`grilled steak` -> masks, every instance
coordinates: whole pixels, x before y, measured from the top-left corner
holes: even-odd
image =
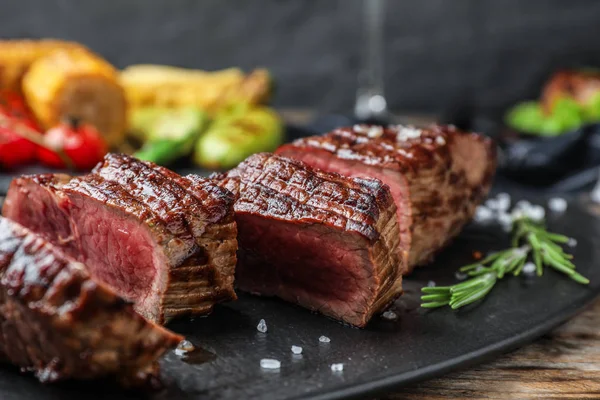
[[[387,187],[377,180],[345,178],[339,175],[315,171],[300,162],[264,153],[252,156],[222,178],[222,185],[236,194],[235,215],[238,227],[239,260],[236,272],[236,281],[240,289],[256,294],[279,297],[356,326],[364,326],[373,314],[380,311],[401,293],[401,258],[398,252],[398,225],[395,216],[396,208]]]
[[[7,219],[0,217],[0,357],[13,363],[25,370],[34,372],[40,381],[49,382],[67,378],[88,379],[103,377],[113,377],[127,385],[139,384],[154,374],[157,359],[168,349],[177,345],[182,337],[146,320],[134,311],[132,306],[107,286],[92,277],[84,265],[63,254],[61,250],[25,228]]]
[[[322,136],[303,138],[279,148],[277,154],[300,160],[315,168],[348,176],[377,178],[389,186],[396,204],[401,235],[400,246],[402,250],[408,250],[407,274],[416,266],[429,262],[434,254],[451,240],[471,218],[477,205],[488,194],[495,168],[495,148],[492,141],[476,134],[462,132],[451,126],[434,126],[424,129],[400,126],[385,128],[362,125],[346,128],[340,128]]]
[[[180,315],[209,313],[216,302],[235,299],[233,284],[237,245],[232,195],[210,181],[195,177],[181,177],[168,170],[121,155],[107,155],[104,162],[92,174],[73,178],[63,175],[32,176],[15,179],[11,185],[3,211],[4,215],[28,227],[88,266],[92,275],[114,288],[118,294],[135,303],[135,309],[145,317],[160,324]]]

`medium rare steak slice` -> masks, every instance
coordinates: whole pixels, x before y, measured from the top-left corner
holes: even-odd
[[[240,289],[262,295],[278,297],[359,327],[365,326],[373,314],[382,310],[401,293],[401,258],[398,252],[399,237],[395,206],[387,187],[377,180],[345,178],[339,175],[315,171],[300,162],[266,153],[252,156],[221,178],[222,185],[236,194],[235,213],[238,226],[239,259],[235,278]]]
[[[85,265],[77,262],[39,236],[12,221],[0,217],[0,356],[25,370],[33,372],[41,382],[50,382],[67,378],[88,379],[107,377],[114,378],[127,385],[140,384],[155,373],[156,361],[168,349],[176,346],[183,338],[146,320],[134,311],[132,306],[107,286],[92,277]]]
[[[215,303],[236,298],[233,289],[235,258],[237,245],[235,224],[233,220],[233,196],[210,181],[198,182],[189,192],[172,182],[172,191],[178,190],[179,198],[168,191],[170,181],[159,172],[152,171],[145,175],[139,174],[134,191],[119,181],[108,180],[97,173],[75,178],[61,175],[32,176],[14,179],[4,206],[4,215],[21,223],[58,245],[68,254],[86,264],[94,276],[114,288],[120,295],[134,303],[136,311],[152,321],[163,323],[177,316],[193,314],[205,314],[211,311]],[[139,162],[128,158],[132,170],[150,168]],[[186,204],[195,204],[190,210],[184,210],[180,203],[184,195]],[[190,227],[191,222],[197,225]]]
[[[409,252],[406,274],[416,266],[425,264],[458,233],[471,218],[477,205],[484,199],[490,188],[496,165],[495,146],[491,140],[479,135],[460,131],[452,126],[433,126],[423,129],[401,126],[392,126],[384,129],[376,126],[357,125],[347,128],[340,128],[321,136],[303,138],[279,148],[277,154],[300,160],[315,168],[354,177],[376,177],[389,186],[397,206],[401,234],[400,247]]]

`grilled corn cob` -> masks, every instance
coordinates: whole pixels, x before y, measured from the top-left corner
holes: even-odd
[[[16,91],[20,91],[21,79],[31,64],[37,59],[47,55],[53,51],[63,49],[83,48],[83,46],[73,42],[54,40],[4,40],[0,41],[0,89],[7,89]]]
[[[127,110],[125,94],[118,81],[118,72],[107,62],[99,56],[86,49],[75,48],[66,50],[57,50],[33,62],[23,79],[22,87],[25,98],[41,125],[46,128],[54,127],[64,117],[75,117],[93,125],[100,131],[111,146],[119,144],[123,139],[126,127]]]
[[[268,71],[260,69],[246,75],[241,70],[234,68],[211,72],[156,65],[135,65],[122,70],[120,80],[126,92],[129,104],[133,108],[152,106],[161,107],[180,107],[191,106],[203,109],[212,114],[230,105],[240,103],[256,104],[265,102],[270,94],[271,79]]]

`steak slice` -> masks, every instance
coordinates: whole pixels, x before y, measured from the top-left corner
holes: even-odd
[[[85,379],[112,377],[127,385],[140,384],[156,372],[156,361],[165,351],[177,345],[183,338],[146,320],[134,311],[132,305],[119,296],[110,288],[91,276],[86,266],[63,254],[61,250],[25,228],[7,219],[0,217],[0,356],[25,370],[33,372],[41,382],[50,382],[68,378]]]
[[[472,217],[476,207],[486,196],[490,188],[496,165],[495,146],[491,140],[476,134],[461,131],[452,126],[434,125],[423,129],[401,126],[392,126],[384,129],[376,126],[357,125],[353,127],[340,128],[321,136],[302,138],[277,149],[278,154],[300,160],[315,168],[352,177],[371,177],[379,179],[389,186],[396,204],[401,236],[400,245],[402,250],[408,250],[407,274],[415,267],[426,263],[457,234]]]
[[[235,225],[233,219],[233,196],[212,182],[202,182],[194,187],[197,196],[205,195],[203,203],[179,186],[178,193],[186,196],[186,204],[194,203],[194,208],[186,212],[180,205],[180,198],[160,192],[151,192],[160,184],[167,189],[169,181],[157,171],[144,175],[140,174],[135,191],[130,189],[120,182],[106,179],[98,173],[74,178],[62,175],[29,176],[15,179],[11,185],[3,211],[4,215],[26,226],[62,248],[66,253],[87,265],[94,277],[103,281],[128,300],[134,302],[136,311],[152,321],[164,323],[178,316],[209,313],[217,302],[235,299],[233,288],[235,256],[237,246]],[[131,170],[149,167],[130,158]],[[193,229],[188,225],[191,220],[196,224]]]
[[[336,174],[314,171],[303,163],[263,152],[252,156],[221,178],[221,184],[238,196],[235,206],[235,216],[238,226],[239,260],[236,272],[236,281],[240,289],[256,294],[278,297],[359,327],[364,326],[374,313],[382,310],[401,293],[401,259],[398,249],[399,236],[394,204],[387,186],[376,180],[346,178]]]

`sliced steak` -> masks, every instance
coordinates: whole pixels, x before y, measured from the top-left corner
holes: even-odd
[[[379,179],[389,186],[397,206],[401,236],[400,245],[403,250],[409,250],[406,274],[416,266],[425,264],[458,233],[471,218],[477,205],[484,199],[490,188],[496,165],[495,146],[491,140],[480,135],[460,131],[452,126],[433,126],[423,129],[401,126],[394,126],[386,128],[362,125],[346,128],[340,128],[322,136],[306,137],[281,147],[277,150],[278,154],[300,160],[315,168],[352,177],[371,177]]]
[[[106,179],[107,171],[75,178],[59,175],[32,176],[15,179],[10,187],[3,212],[8,217],[23,224],[61,247],[68,254],[87,265],[94,276],[111,286],[123,297],[135,303],[135,309],[148,319],[162,324],[179,315],[205,314],[211,311],[215,303],[236,298],[233,289],[235,254],[237,246],[235,225],[233,221],[233,196],[209,181],[198,182],[189,192],[159,172],[127,156],[128,167],[138,174],[135,183],[125,184],[125,179],[117,179],[119,172],[113,171],[115,180]],[[186,211],[181,204],[194,206]]]
[[[346,178],[339,175],[315,171],[300,162],[266,153],[252,156],[222,178],[222,185],[236,194],[235,215],[238,226],[239,258],[236,274],[236,281],[240,289],[257,294],[278,297],[359,327],[364,326],[374,313],[382,310],[401,293],[401,258],[398,252],[398,225],[395,216],[396,209],[387,186],[376,180]]]
[[[25,370],[33,372],[41,382],[50,382],[67,378],[84,379],[112,377],[127,385],[136,385],[153,376],[158,358],[168,349],[174,347],[181,341],[182,337],[148,321],[135,312],[132,306],[107,286],[92,277],[86,266],[65,255],[61,250],[25,228],[7,219],[0,217],[0,356]]]

